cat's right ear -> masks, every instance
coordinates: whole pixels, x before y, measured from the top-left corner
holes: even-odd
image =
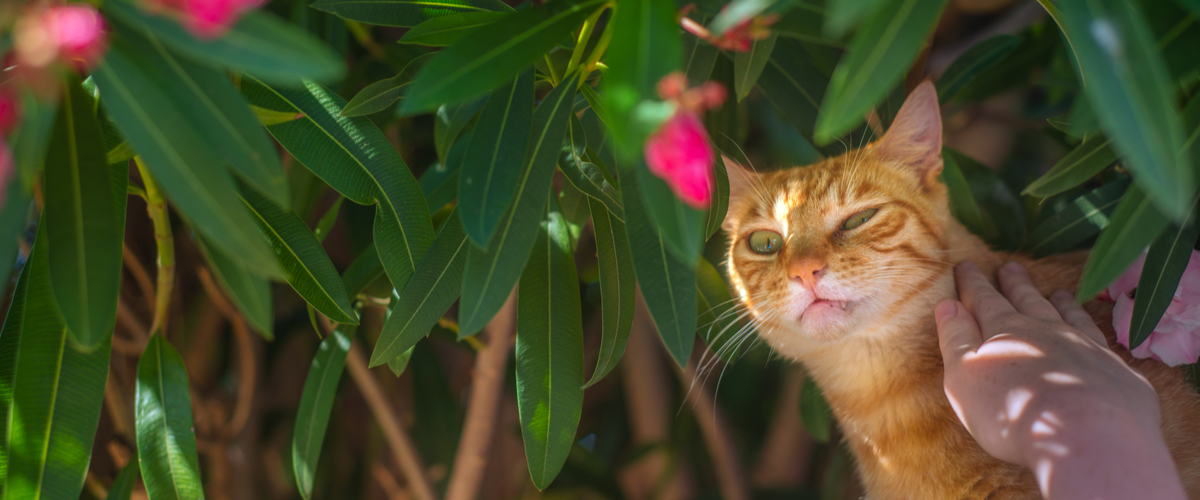
[[[750,194],[761,182],[756,172],[741,165],[722,154],[722,159],[728,176],[730,192],[728,208],[722,226],[727,232],[731,232],[736,225],[736,218],[735,214],[740,212],[740,205]]]

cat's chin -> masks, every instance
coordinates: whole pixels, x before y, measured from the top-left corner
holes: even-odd
[[[808,305],[797,320],[801,330],[811,337],[820,340],[829,340],[839,337],[847,328],[856,304],[854,301],[838,301],[819,299]]]

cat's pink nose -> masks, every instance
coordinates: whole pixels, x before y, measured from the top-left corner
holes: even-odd
[[[811,257],[799,258],[789,266],[789,275],[791,279],[800,281],[802,285],[811,290],[814,290],[818,280],[822,277],[827,268],[827,264],[823,260]]]

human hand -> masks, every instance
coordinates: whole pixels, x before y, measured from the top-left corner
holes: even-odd
[[[956,267],[956,280],[962,303],[948,298],[938,303],[935,314],[945,367],[944,388],[957,416],[984,450],[1000,459],[1028,466],[1036,472],[1044,496],[1059,498],[1083,498],[1084,490],[1093,490],[1100,495],[1087,498],[1121,498],[1121,487],[1147,483],[1141,467],[1128,468],[1132,457],[1158,469],[1156,481],[1167,486],[1153,498],[1183,498],[1179,480],[1161,437],[1159,401],[1151,385],[1107,347],[1103,334],[1068,292],[1058,291],[1048,301],[1032,285],[1024,267],[1010,262],[998,271],[1002,296],[973,263],[965,262]],[[1125,471],[1099,481],[1094,477],[1112,465],[1127,467]]]

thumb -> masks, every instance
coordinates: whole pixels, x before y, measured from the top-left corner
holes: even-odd
[[[946,364],[957,363],[965,353],[975,351],[982,344],[982,336],[978,325],[974,317],[962,303],[953,299],[942,299],[935,308],[935,317],[941,351]]]

